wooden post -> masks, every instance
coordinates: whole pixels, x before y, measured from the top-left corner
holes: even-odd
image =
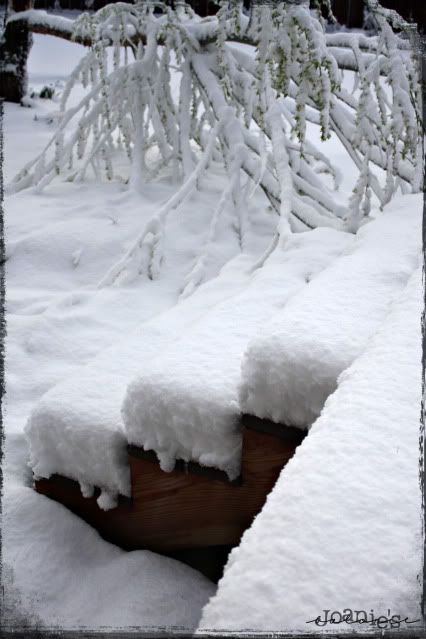
[[[9,101],[19,103],[25,95],[27,88],[27,61],[32,42],[32,36],[27,27],[25,21],[18,21],[7,24],[0,47],[0,96]],[[9,0],[7,11],[10,15],[11,12],[21,12],[32,8],[33,4],[33,0]]]

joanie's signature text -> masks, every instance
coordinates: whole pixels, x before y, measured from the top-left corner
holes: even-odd
[[[353,610],[350,608],[346,608],[341,611],[328,609],[324,609],[321,614],[305,623],[312,623],[319,627],[323,627],[329,625],[338,625],[342,624],[353,625],[357,624],[363,626],[375,627],[380,629],[393,628],[398,628],[420,622],[420,619],[410,619],[406,616],[397,614],[392,614],[389,608],[386,615],[382,614],[376,616],[374,609],[367,612],[364,610]]]

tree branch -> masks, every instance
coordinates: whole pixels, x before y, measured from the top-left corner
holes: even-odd
[[[13,23],[22,22],[30,32],[54,36],[89,47],[94,44],[92,37],[89,33],[83,35],[74,33],[75,20],[47,13],[46,11],[35,9],[12,14],[7,21],[6,26]],[[377,37],[368,37],[362,34],[331,33],[325,35],[327,47],[341,69],[355,71],[359,70],[355,54],[352,49],[352,44],[354,37],[365,58],[367,63],[372,61],[375,57],[375,52],[377,48]],[[210,19],[202,20],[195,26],[188,23],[184,25],[201,47],[216,42],[218,26],[217,19]],[[253,34],[249,35],[243,31],[239,34],[228,33],[227,41],[239,44],[244,44],[256,47],[258,43]],[[135,31],[133,36],[122,43],[124,47],[131,43],[135,45],[139,42],[146,43],[146,34]],[[409,52],[410,44],[401,39],[398,47]],[[105,33],[104,38],[107,45],[113,45],[113,38]],[[158,40],[159,45],[164,45],[164,38],[160,36]]]

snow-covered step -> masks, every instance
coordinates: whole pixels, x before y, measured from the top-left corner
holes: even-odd
[[[204,548],[238,544],[242,534],[261,509],[281,470],[292,456],[305,435],[298,429],[278,427],[272,423],[270,429],[262,427],[262,420],[241,419],[239,425],[242,435],[242,452],[239,476],[231,481],[223,471],[191,462],[178,461],[171,472],[162,471],[155,454],[132,445],[128,447],[132,489],[132,524],[131,533],[135,544],[160,552],[171,552],[192,548]]]
[[[128,550],[147,549],[182,560],[214,580],[219,580],[229,550],[239,543],[242,535],[262,508],[283,467],[293,455],[305,435],[298,429],[286,428],[254,418],[243,417],[240,425],[243,435],[241,468],[239,477],[232,482],[223,471],[179,460],[172,471],[167,473],[161,470],[155,453],[131,445],[127,446],[131,476],[131,498],[119,497],[116,507],[107,511],[100,509],[96,501],[100,491],[96,490],[92,497],[83,497],[78,483],[59,475],[37,480],[35,484],[37,491],[60,502],[97,529],[105,539]]]
[[[365,349],[370,339],[386,316],[393,300],[403,289],[409,277],[418,264],[421,245],[421,208],[418,196],[406,196],[398,199],[383,213],[360,229],[353,244],[336,260],[326,268],[265,325],[250,342],[243,358],[239,398],[243,412],[302,428],[308,428],[319,415],[328,396],[335,390],[339,376]]]
[[[240,361],[248,340],[270,316],[353,241],[353,236],[331,229],[318,229],[291,238],[283,251],[276,251],[263,267],[257,269],[243,291],[213,305],[202,316],[194,312],[194,322],[189,322],[191,298],[186,301],[186,313],[179,315],[177,309],[146,325],[127,341],[108,352],[114,359],[113,364],[104,355],[86,368],[82,383],[74,379],[65,383],[46,396],[33,413],[27,430],[37,489],[59,501],[88,521],[106,538],[126,548],[145,548],[173,555],[197,548],[234,546],[260,509],[283,467],[303,438],[304,433],[248,417],[241,417],[237,399]],[[157,432],[161,442],[182,416],[182,410],[188,410],[190,434],[201,455],[177,453],[164,473],[164,456],[148,445],[142,451],[140,438],[131,439],[127,458],[123,432],[117,417],[117,398],[122,391],[123,381],[136,367],[145,372],[145,379],[158,381],[151,399],[155,402],[161,394],[170,407]],[[221,444],[232,467],[221,468],[220,457],[209,456],[209,443]],[[116,502],[117,482],[128,467],[130,471],[125,493],[130,499]],[[219,415],[226,418],[209,440],[205,433]],[[154,375],[160,370],[166,372],[170,389],[164,387]],[[176,404],[173,383],[189,393],[181,395]],[[167,365],[171,352],[181,368]],[[194,398],[204,398],[202,406],[194,404]],[[183,329],[180,339],[175,335],[178,328]],[[201,304],[194,295],[196,308]]]
[[[126,451],[127,442],[121,416],[121,407],[128,383],[140,370],[142,365],[146,366],[174,341],[185,335],[196,322],[214,306],[239,292],[249,280],[249,269],[253,259],[247,255],[241,255],[234,259],[223,268],[219,276],[205,284],[190,297],[168,310],[143,323],[126,336],[117,336],[117,341],[70,377],[48,391],[35,406],[28,421],[26,432],[30,453],[30,464],[36,477],[45,478],[57,473],[79,482],[83,492],[89,494],[96,486],[102,489],[102,505],[118,494],[131,495],[130,476]]]
[[[237,396],[240,360],[249,338],[286,299],[305,285],[307,280],[333,260],[354,239],[351,235],[330,229],[318,229],[312,232],[295,235],[286,250],[271,257],[253,276],[248,275],[253,258],[242,256],[226,267],[219,277],[203,286],[191,296],[172,309],[138,327],[133,333],[110,347],[77,373],[46,393],[33,410],[26,429],[30,452],[30,463],[36,477],[47,478],[56,473],[79,482],[84,494],[90,494],[96,485],[103,491],[98,501],[103,508],[114,504],[115,495],[131,496],[131,484],[126,452],[127,438],[120,411],[128,384],[138,373],[153,382],[152,403],[161,393],[172,413],[162,414],[158,436],[161,440],[163,431],[178,423],[183,410],[189,411],[187,424],[195,434],[194,442],[200,439],[219,411],[226,414],[227,425],[237,423],[239,415]],[[205,401],[200,413],[187,395],[180,398],[176,408],[172,390],[174,382],[176,388],[183,384],[187,394],[195,389]],[[181,458],[215,466],[203,454],[203,443],[197,455],[175,455]],[[166,363],[162,354],[179,342],[183,345],[175,349],[178,365]],[[235,439],[234,475],[238,475],[241,437],[237,432]],[[157,374],[159,370],[167,374],[168,386],[164,391]],[[144,445],[143,432],[129,439],[132,444]],[[196,374],[196,386],[187,383],[189,376]],[[182,372],[185,368],[188,374],[185,381]],[[209,404],[213,411],[208,415]]]
[[[297,296],[317,274],[335,260],[355,240],[352,235],[331,229],[319,228],[314,231],[292,235],[283,249],[276,250],[264,265],[255,272],[250,283],[241,293],[218,305],[202,318],[183,338],[166,349],[146,367],[141,363],[140,372],[128,386],[122,409],[126,435],[130,443],[156,452],[163,470],[172,471],[177,458],[224,470],[232,481],[240,472],[241,454],[240,409],[238,393],[242,357],[250,340],[264,328],[270,318],[287,304],[291,298]]]

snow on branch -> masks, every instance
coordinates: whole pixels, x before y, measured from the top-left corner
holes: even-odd
[[[55,15],[42,10],[31,9],[26,11],[11,14],[8,18],[7,23],[18,22],[25,22],[27,27],[31,32],[49,35],[72,41],[88,47],[93,45],[93,34],[90,28],[80,29],[77,20]],[[352,51],[352,44],[354,37],[357,41],[359,48],[364,52],[367,60],[372,60],[377,50],[377,39],[374,35],[369,37],[361,33],[353,34],[342,32],[324,33],[325,43],[341,69],[358,70],[357,60]],[[176,11],[181,20],[185,22],[185,27],[193,39],[204,45],[215,42],[219,34],[219,23],[215,16],[203,19],[198,18],[196,25],[187,19],[192,16],[190,8],[177,4]],[[228,27],[226,34],[227,41],[243,43],[254,46],[258,44],[255,31],[249,31],[249,22],[246,16],[242,14],[239,28],[234,31]],[[126,27],[126,34],[119,33],[121,46],[125,46],[131,42],[136,45],[139,40],[146,41],[146,33],[138,22],[132,21]],[[114,25],[110,23],[104,26],[101,36],[105,44],[113,45],[117,35],[114,31]],[[117,2],[113,5],[117,14],[122,10],[124,14],[129,13],[129,4]],[[398,43],[398,49],[410,51],[410,44],[400,39]],[[160,38],[159,44],[163,44]]]
[[[393,29],[394,16],[378,12],[378,36],[347,33],[325,34],[323,21],[307,2],[254,5],[249,16],[245,15],[240,0],[221,0],[217,16],[201,20],[184,1],[175,2],[175,9],[151,0],[142,0],[134,5],[114,3],[92,15],[84,14],[74,22],[37,11],[26,12],[25,18],[34,29],[53,30],[90,48],[68,80],[62,98],[58,128],[46,148],[16,176],[9,188],[14,191],[31,186],[40,191],[60,173],[73,182],[83,180],[88,172],[114,180],[116,158],[127,156],[129,165],[128,187],[140,191],[150,176],[170,165],[183,182],[175,194],[148,223],[127,253],[101,281],[101,286],[123,283],[143,273],[154,279],[160,272],[167,218],[201,185],[212,163],[221,162],[229,179],[212,215],[205,247],[201,247],[183,294],[189,294],[204,279],[204,269],[222,211],[231,204],[235,219],[234,226],[242,251],[245,247],[247,199],[256,187],[263,190],[277,216],[277,233],[273,246],[285,241],[290,233],[326,225],[355,231],[368,215],[372,193],[385,206],[398,186],[419,190],[422,170],[421,145],[420,94],[417,65],[408,40]],[[306,122],[318,124],[324,141],[334,132],[359,170],[359,178],[346,208],[338,204],[333,189],[339,187],[339,170],[306,138]],[[354,68],[356,94],[351,94],[342,87],[342,66]],[[75,106],[68,106],[71,92],[80,81],[87,91]],[[373,168],[378,166],[385,172],[383,180]],[[252,45],[251,51],[238,45],[237,41]],[[383,75],[390,88],[385,89]]]
[[[46,34],[68,40],[72,40],[89,47],[92,43],[90,37],[80,39],[74,32],[75,20],[64,17],[51,14],[43,10],[38,10],[32,9],[30,10],[14,13],[8,17],[7,24],[15,22],[25,22],[29,30],[36,33]]]

